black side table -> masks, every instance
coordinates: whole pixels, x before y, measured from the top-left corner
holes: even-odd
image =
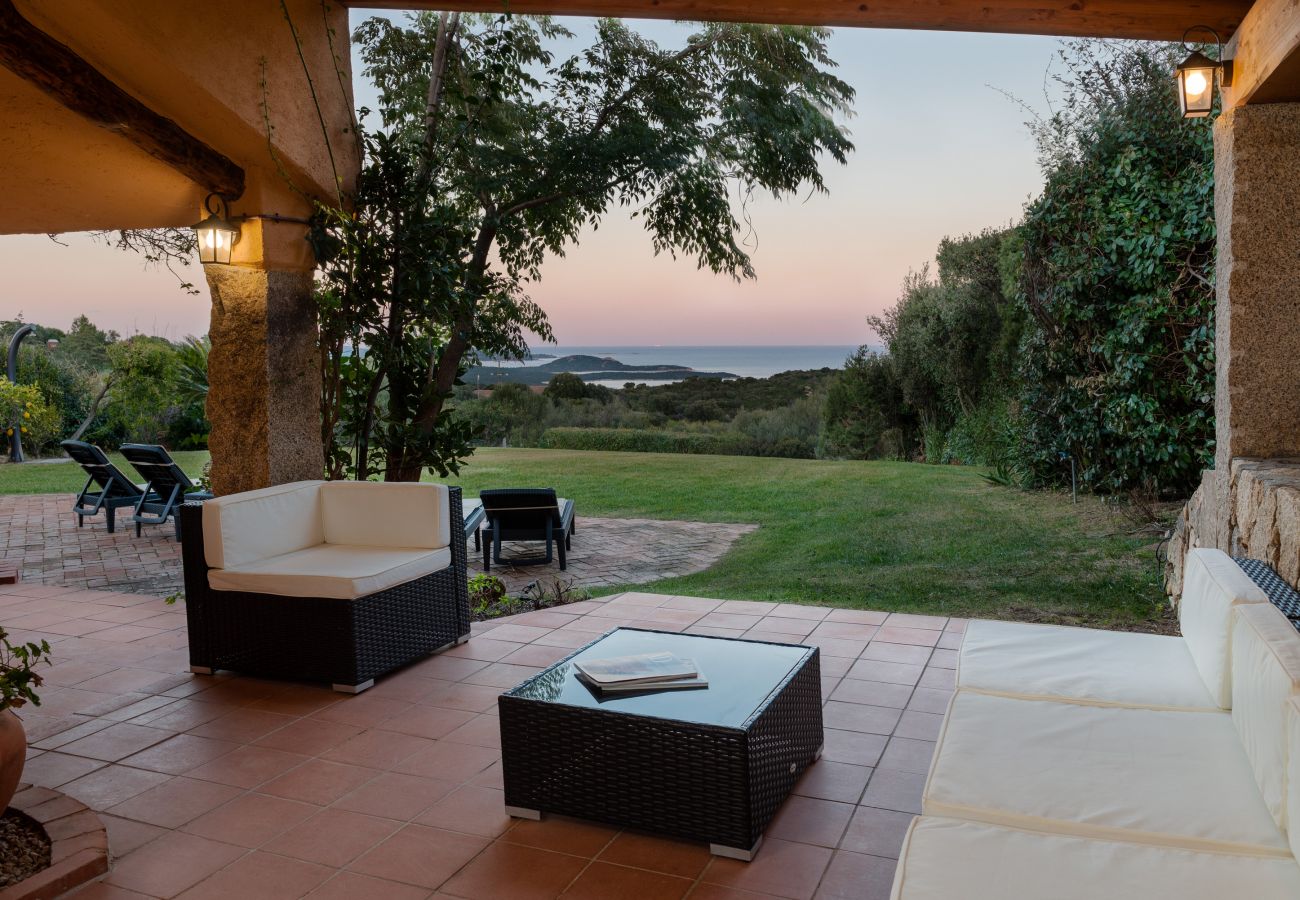
[[[819,650],[806,646],[618,627],[499,697],[506,808],[509,815],[536,819],[546,811],[708,843],[713,854],[749,861],[758,849],[764,830],[800,776],[821,754],[823,735]],[[665,649],[695,660],[709,684],[708,688],[601,696],[577,679],[572,662],[576,659],[627,655]]]

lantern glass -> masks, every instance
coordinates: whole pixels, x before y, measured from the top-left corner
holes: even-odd
[[[1209,116],[1212,111],[1214,97],[1215,67],[1190,67],[1179,69],[1177,75],[1181,114],[1186,118],[1197,118]]]
[[[230,264],[231,251],[238,232],[223,222],[209,220],[196,229],[198,239],[200,259],[202,263]]]
[[[240,233],[239,223],[226,220],[225,200],[218,195],[212,194],[204,202],[209,215],[192,227],[195,233],[201,264],[230,264],[233,245],[238,242]]]

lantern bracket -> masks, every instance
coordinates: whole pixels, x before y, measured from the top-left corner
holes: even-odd
[[[1212,35],[1217,48],[1216,59],[1209,61],[1218,69],[1221,86],[1231,87],[1233,82],[1233,59],[1224,59],[1223,43],[1217,31],[1210,26],[1198,25],[1189,28],[1184,32],[1181,43],[1184,50],[1191,54],[1200,54],[1200,50],[1195,50],[1188,46],[1187,39],[1190,34],[1197,31],[1204,31]]]

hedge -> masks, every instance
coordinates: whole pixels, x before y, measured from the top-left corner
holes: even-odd
[[[545,430],[541,438],[541,447],[557,449],[693,454],[757,455],[751,441],[741,436],[736,436],[640,429],[556,427]]]

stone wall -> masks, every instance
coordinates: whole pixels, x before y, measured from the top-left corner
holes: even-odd
[[[1234,555],[1262,560],[1270,564],[1290,585],[1300,587],[1300,459],[1276,459],[1268,460],[1239,458],[1232,460],[1228,484],[1221,483],[1217,469],[1204,472],[1201,485],[1179,515],[1169,546],[1165,588],[1175,598],[1181,594],[1183,561],[1187,550],[1198,547],[1214,547]]]

